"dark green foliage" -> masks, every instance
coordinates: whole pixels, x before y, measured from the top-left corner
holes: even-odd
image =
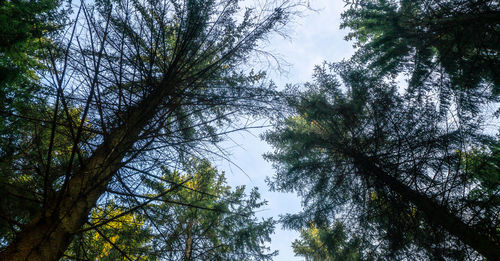
[[[41,61],[42,57],[47,52],[47,48],[53,48],[51,41],[47,36],[55,31],[63,23],[67,13],[62,9],[60,0],[16,1],[1,0],[0,3],[0,105],[2,109],[3,117],[6,117],[5,113],[23,113],[27,106],[32,98],[33,92],[39,88],[38,81],[40,76],[36,71],[45,67]],[[10,122],[2,120],[0,122],[2,126]]]
[[[287,227],[299,229],[311,221],[322,226],[330,224],[339,215],[348,221],[349,232],[371,242],[380,242],[376,253],[386,259],[402,259],[408,257],[447,259],[467,259],[475,256],[448,226],[445,230],[441,221],[434,218],[440,210],[453,213],[456,217],[446,214],[454,222],[471,224],[470,233],[486,234],[491,238],[494,245],[499,243],[498,219],[488,213],[499,213],[498,205],[492,202],[479,207],[466,201],[478,181],[466,174],[461,166],[467,147],[482,144],[476,119],[449,124],[454,109],[449,108],[447,113],[440,112],[432,94],[419,100],[411,93],[398,94],[396,84],[375,78],[369,71],[355,63],[342,63],[316,68],[315,83],[306,84],[307,91],[290,93],[289,104],[294,112],[289,118],[279,121],[276,130],[266,134],[265,138],[277,149],[266,157],[276,165],[277,173],[270,182],[272,188],[281,191],[295,191],[303,198],[304,209],[302,213],[286,216],[283,221]],[[435,212],[428,208],[429,204],[434,204]]]
[[[40,75],[46,68],[42,62],[49,48],[55,47],[49,38],[64,21],[67,14],[61,5],[61,1],[55,0],[29,1],[5,1],[0,1],[0,214],[0,235],[9,241],[15,232],[15,227],[31,218],[39,203],[38,197],[25,192],[30,191],[40,192],[40,188],[43,183],[40,175],[30,175],[22,172],[34,167],[34,163],[42,156],[33,151],[33,146],[47,145],[49,133],[40,122],[28,121],[29,118],[37,119],[50,112],[45,103],[36,97],[42,89]],[[57,150],[69,144],[63,139],[59,142]],[[57,131],[65,132],[62,127]],[[64,136],[59,133],[58,137]]]
[[[500,44],[500,7],[496,1],[473,0],[475,1],[461,0],[363,0],[354,5],[342,14],[343,22],[342,27],[352,29],[346,38],[356,40],[356,45],[361,48],[357,55],[364,61],[368,62],[381,75],[392,75],[402,72],[409,72],[412,78],[411,85],[419,86],[442,67],[450,77],[454,88],[465,90],[476,88],[480,85],[491,84],[491,91],[497,95],[500,90],[500,62],[499,58]]]
[[[255,188],[247,197],[244,192],[245,187],[238,187],[232,191],[226,184],[224,174],[219,172],[206,161],[195,160],[192,167],[188,171],[188,175],[165,170],[163,179],[173,183],[183,183],[183,187],[160,198],[142,211],[150,217],[148,222],[153,229],[152,248],[152,256],[160,260],[271,260],[278,252],[271,252],[264,244],[270,241],[270,236],[273,232],[275,222],[271,219],[265,219],[259,220],[255,215],[255,211],[265,205],[266,201],[260,201],[260,196]],[[153,195],[161,193],[167,189],[161,180],[146,180],[152,190]]]
[[[482,148],[478,148],[471,150],[468,154],[464,155],[462,165],[466,174],[470,179],[474,180],[477,185],[470,192],[466,200],[470,205],[474,206],[481,211],[481,216],[489,217],[485,220],[493,220],[498,217],[498,209],[500,205],[500,164],[500,150],[499,146],[500,142],[496,136],[496,139],[487,140]],[[479,222],[485,222],[487,221],[479,220]],[[496,233],[498,233],[498,226],[497,229]]]
[[[0,41],[0,47],[2,51],[9,50],[17,51],[30,48],[28,46],[33,40],[42,38],[49,31],[54,29],[55,23],[60,22],[54,20],[57,13],[55,11],[61,1],[48,0],[30,1],[10,1],[2,0],[0,3],[1,12],[0,21],[0,25],[2,38]]]
[[[255,212],[266,204],[260,197],[256,189],[252,190],[248,196],[244,193],[245,187],[238,187],[233,190],[226,184],[224,173],[219,173],[207,160],[192,160],[185,173],[164,169],[162,177],[144,176],[145,189],[149,192],[141,199],[137,199],[130,195],[122,195],[117,198],[120,204],[112,200],[93,211],[88,225],[82,229],[101,224],[96,230],[92,230],[79,234],[66,253],[67,260],[77,257],[89,259],[110,260],[170,260],[271,260],[278,252],[271,252],[265,244],[269,242],[275,223],[272,219],[257,219]],[[147,199],[154,199],[137,211],[128,212],[124,206],[132,206],[144,203]],[[171,190],[171,184],[180,185],[175,189]]]

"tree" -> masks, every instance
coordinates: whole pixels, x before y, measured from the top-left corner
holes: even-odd
[[[278,253],[272,252],[263,244],[270,241],[270,235],[274,229],[274,222],[271,218],[260,221],[255,217],[256,210],[267,203],[259,200],[259,193],[254,188],[248,197],[244,194],[245,186],[238,187],[233,191],[226,185],[224,173],[220,173],[205,160],[194,160],[193,164],[188,173],[183,175],[178,172],[165,170],[163,179],[169,182],[180,183],[187,180],[181,189],[160,198],[158,202],[150,205],[143,210],[145,215],[149,216],[154,228],[152,242],[154,255],[157,259],[176,260],[270,260]],[[148,185],[152,190],[153,195],[165,190],[165,183],[157,180],[148,180]]]
[[[347,38],[356,40],[357,52],[349,62],[331,65],[316,70],[314,83],[306,84],[306,91],[290,91],[288,99],[290,114],[286,120],[280,119],[276,130],[264,136],[277,150],[267,157],[275,163],[278,173],[271,182],[272,189],[284,191],[296,191],[303,197],[305,208],[302,213],[284,217],[286,226],[296,228],[306,227],[308,222],[328,225],[340,215],[347,215],[349,233],[359,235],[380,243],[379,252],[392,259],[472,259],[477,257],[472,248],[489,259],[499,259],[499,247],[498,221],[499,209],[496,200],[499,190],[494,167],[478,175],[470,168],[487,159],[494,163],[494,150],[490,145],[494,139],[484,134],[485,118],[492,116],[486,105],[498,101],[498,18],[500,13],[496,1],[388,1],[345,1],[351,6],[342,16],[342,27],[352,29]],[[397,76],[409,75],[408,86],[396,84]],[[487,156],[476,158],[474,151],[482,147],[488,147],[485,152]],[[477,201],[471,200],[477,193],[487,197]]]
[[[363,260],[360,249],[361,243],[358,238],[348,239],[342,223],[338,222],[332,227],[318,227],[311,223],[309,228],[300,230],[300,239],[296,240],[292,243],[293,250],[296,256],[304,257],[306,261],[322,260],[327,261],[343,260],[348,261]]]
[[[103,204],[107,209],[96,208],[91,215],[90,222],[82,229],[86,231],[78,235],[64,255],[69,261],[80,258],[106,260],[269,260],[277,254],[263,244],[270,241],[269,235],[273,232],[275,223],[272,219],[258,220],[255,216],[256,210],[267,203],[259,201],[259,194],[255,188],[248,197],[244,194],[245,187],[238,187],[232,191],[225,181],[224,173],[220,173],[206,160],[193,159],[185,174],[165,168],[160,179],[142,175],[148,192],[139,199],[131,194],[122,194],[110,203]],[[180,184],[184,184],[176,190],[162,196],[147,204],[138,211],[126,212],[125,206],[133,206],[145,203],[150,199],[147,195],[156,195],[168,189],[170,184]],[[103,222],[107,222],[94,231],[89,228]],[[117,204],[115,200],[122,203]]]
[[[40,74],[46,68],[40,60],[43,55],[44,49],[52,46],[49,38],[64,21],[66,14],[65,8],[59,6],[59,1],[49,0],[41,1],[0,1],[0,123],[0,156],[2,160],[2,165],[7,165],[13,162],[7,163],[19,140],[23,139],[29,124],[13,115],[22,115],[30,118],[35,115],[34,104],[41,102],[36,97],[36,93],[41,91]]]
[[[37,118],[25,120],[36,122],[38,127],[48,132],[48,140],[40,143],[28,139],[27,151],[18,151],[22,147],[12,146],[18,156],[2,175],[2,187],[16,187],[18,178],[24,175],[43,183],[25,191],[23,198],[33,203],[34,208],[28,217],[20,216],[9,217],[15,238],[1,236],[2,250],[0,260],[55,260],[61,257],[73,238],[87,221],[92,209],[102,200],[119,192],[140,196],[143,183],[138,177],[140,173],[158,174],[158,166],[178,163],[191,154],[203,154],[226,133],[241,127],[231,125],[238,113],[258,114],[266,111],[274,98],[272,87],[263,80],[263,74],[245,71],[239,67],[257,47],[257,43],[272,31],[280,29],[297,8],[298,2],[271,2],[260,9],[240,9],[236,0],[221,1],[96,1],[94,5],[83,0],[75,11],[75,20],[51,39],[58,48],[47,48],[42,62],[50,69],[40,74],[46,89],[37,93],[37,97],[49,104],[41,108],[51,108],[51,114],[36,114]],[[61,126],[68,130],[65,134],[70,144],[62,162],[56,154],[57,130]],[[70,114],[72,108],[82,109],[77,122]],[[182,184],[174,184],[170,189],[152,197],[159,198]],[[7,198],[16,198],[14,194],[6,193]],[[38,156],[28,160],[27,154]],[[22,143],[19,137],[12,144]]]
[[[136,213],[125,213],[126,209],[112,202],[105,205],[106,209],[94,208],[90,216],[90,220],[97,222],[109,221],[103,225],[96,229],[77,234],[61,260],[78,260],[82,259],[89,260],[101,260],[105,261],[120,260],[152,260],[147,258],[151,250],[148,243],[151,239],[151,230],[145,225],[146,218]],[[89,227],[87,224],[84,229]]]
[[[3,138],[0,144],[3,150],[8,144],[9,136],[18,129],[23,127],[12,114],[26,114],[30,109],[30,105],[33,101],[34,95],[41,87],[39,83],[40,77],[39,72],[47,68],[39,61],[43,54],[44,50],[52,45],[48,37],[58,29],[64,21],[68,11],[60,5],[60,0],[42,0],[40,1],[0,1],[0,106],[1,110],[0,127],[0,134]]]
[[[0,1],[0,34],[2,37],[0,40],[0,85],[3,89],[7,85],[16,84],[21,89],[30,83],[33,78],[37,78],[34,69],[42,65],[37,61],[43,48],[50,44],[47,37],[50,33],[55,31],[63,22],[67,11],[60,7],[60,1],[56,0],[43,0],[39,1]],[[11,93],[4,91],[2,97]],[[2,103],[5,109],[6,104]]]
[[[361,1],[345,1],[352,4],[350,8],[342,14],[343,23],[340,27],[352,29],[346,38],[356,40],[356,46],[361,47],[357,55],[363,60],[371,65],[380,75],[395,74],[406,71],[412,75],[412,85],[419,86],[435,71],[439,71],[442,67],[449,76],[455,89],[489,88],[497,95],[500,90],[499,66],[500,31],[499,27],[500,11],[497,1],[485,0],[380,0],[363,0]]]
[[[6,143],[2,147],[2,155],[0,163],[0,232],[2,239],[8,242],[12,240],[18,231],[20,225],[32,219],[41,206],[45,186],[49,183],[54,184],[52,189],[58,189],[61,167],[68,163],[72,144],[70,129],[62,122],[52,130],[43,125],[46,122],[29,121],[17,119],[9,126],[5,126],[6,131],[15,126],[19,129],[11,129],[5,138]],[[25,117],[33,119],[49,115],[53,110],[41,101],[36,101],[27,105],[28,109],[23,111]],[[34,175],[33,170],[37,173],[42,172],[41,166],[36,162],[45,161],[49,145],[53,152],[52,161],[55,170],[46,175]],[[69,110],[69,115],[76,124],[80,123],[81,110],[74,108]],[[93,136],[87,133],[82,136],[82,140],[88,140]],[[52,132],[54,134],[52,144],[49,144]],[[84,127],[89,128],[88,124],[84,123]],[[62,114],[58,117],[64,118]]]
[[[343,215],[353,233],[362,233],[373,241],[380,242],[379,251],[394,259],[402,259],[410,253],[412,257],[439,259],[472,259],[477,257],[471,248],[490,260],[498,260],[500,240],[498,217],[500,208],[493,200],[487,200],[488,204],[472,204],[468,199],[479,184],[477,179],[467,173],[462,165],[471,147],[478,147],[490,138],[481,133],[481,120],[476,118],[457,120],[456,106],[448,106],[446,112],[441,111],[431,91],[424,99],[416,98],[417,94],[399,89],[396,83],[383,80],[353,61],[316,68],[315,82],[306,85],[307,90],[301,93],[292,91],[289,96],[290,117],[279,121],[276,130],[267,133],[265,138],[277,149],[266,157],[273,162],[278,172],[270,184],[273,189],[283,191],[294,191],[303,197],[304,211],[298,214],[285,216],[284,221],[286,226],[293,228],[303,227],[310,221],[319,224],[329,224],[338,215]],[[499,188],[495,185],[490,198],[494,199],[499,192]]]

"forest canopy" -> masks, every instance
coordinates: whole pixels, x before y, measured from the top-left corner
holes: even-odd
[[[276,34],[285,35],[290,22],[309,10],[309,3],[298,0],[248,1],[226,0],[101,0],[91,1],[0,1],[0,260],[271,260],[279,254],[270,245],[270,237],[278,224],[301,233],[291,246],[296,255],[307,260],[500,260],[500,137],[498,124],[500,91],[500,3],[492,0],[346,0],[340,27],[348,31],[345,39],[355,45],[355,55],[342,61],[328,61],[316,66],[310,83],[277,86],[258,63],[276,57],[261,44]],[[273,124],[261,137],[274,149],[263,156],[274,166],[275,174],[267,180],[270,190],[296,193],[302,200],[302,211],[274,218],[262,218],[258,213],[266,204],[256,188],[230,187],[215,162],[229,154],[219,145],[231,133],[257,127],[249,123],[261,120]]]

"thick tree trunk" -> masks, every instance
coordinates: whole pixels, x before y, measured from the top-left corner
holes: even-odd
[[[41,210],[38,214],[16,237],[6,250],[0,253],[0,261],[35,260],[46,261],[57,260],[61,257],[71,241],[73,236],[86,222],[91,209],[95,206],[98,199],[104,192],[110,180],[122,165],[122,160],[125,155],[133,146],[142,130],[154,116],[158,106],[167,94],[163,92],[152,94],[146,98],[138,106],[129,108],[127,120],[122,125],[114,129],[103,138],[103,142],[81,168],[73,174],[65,190],[60,191],[47,205],[47,209]],[[160,88],[165,90],[168,88]]]
[[[383,170],[365,155],[360,154],[348,153],[354,160],[355,165],[363,174],[374,178],[379,182],[415,205],[419,210],[423,212],[428,220],[434,224],[442,227],[485,257],[489,260],[500,260],[500,245],[498,241],[490,235],[486,235],[482,233],[476,228],[465,223],[460,218],[453,214],[444,206],[438,204],[433,200],[425,195],[414,190]]]
[[[66,206],[62,205],[59,211],[52,212],[50,216],[38,216],[18,234],[15,241],[8,247],[6,251],[0,254],[0,261],[21,260],[58,260],[70,243],[73,235],[85,222],[91,208],[95,203],[100,194],[95,193],[87,197],[81,196],[75,200],[69,199],[64,201],[68,202],[72,201],[70,206]]]

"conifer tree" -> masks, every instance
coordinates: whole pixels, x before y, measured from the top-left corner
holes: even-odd
[[[185,171],[174,171],[164,168],[162,176],[154,177],[147,175],[141,176],[145,183],[144,189],[149,191],[139,198],[131,194],[121,193],[109,202],[103,202],[92,211],[89,221],[83,228],[64,255],[64,260],[73,260],[81,258],[92,260],[96,259],[103,260],[271,260],[277,253],[270,251],[264,243],[270,240],[269,236],[273,231],[275,222],[271,219],[259,219],[255,217],[256,210],[264,205],[266,201],[260,201],[256,188],[247,197],[244,192],[245,187],[238,187],[232,190],[226,183],[224,173],[220,173],[206,160],[191,159]],[[152,201],[149,196],[164,192],[172,184],[180,184],[184,184],[175,190]],[[126,206],[137,206],[142,205],[137,211],[128,211]]]
[[[497,1],[470,0],[363,0],[359,1],[345,1],[351,6],[342,14],[343,22],[341,27],[352,30],[345,39],[356,41],[355,45],[361,47],[357,55],[363,60],[371,64],[371,68],[377,70],[380,75],[394,74],[405,72],[412,74],[412,85],[419,86],[431,76],[433,71],[439,71],[441,66],[450,77],[453,87],[459,89],[488,88],[497,95],[500,90],[500,62],[498,57],[500,42],[500,7]]]
[[[307,90],[302,93],[293,91],[289,96],[290,117],[278,121],[277,129],[264,136],[277,149],[266,157],[276,165],[277,173],[271,181],[271,187],[279,191],[296,192],[303,198],[304,209],[301,213],[284,217],[285,226],[292,228],[301,228],[311,222],[328,226],[339,216],[348,221],[346,225],[354,235],[364,235],[369,241],[380,242],[378,253],[393,259],[408,257],[447,259],[465,259],[477,257],[477,252],[490,260],[498,259],[500,242],[498,214],[500,210],[496,200],[499,191],[498,180],[487,178],[483,181],[473,176],[464,161],[475,161],[471,148],[480,147],[494,139],[482,134],[481,120],[474,118],[465,122],[451,116],[456,107],[450,106],[447,113],[442,114],[433,93],[421,100],[416,98],[414,93],[399,93],[397,85],[380,79],[365,68],[355,63],[342,63],[316,68],[315,82],[307,84]],[[473,200],[480,186],[488,186],[491,190],[481,192],[484,197],[481,205]]]
[[[241,8],[237,0],[200,1],[196,0],[98,1],[92,2],[82,1],[74,5],[72,21],[50,38],[56,48],[45,48],[41,61],[47,70],[39,73],[44,86],[34,97],[45,102],[43,106],[36,106],[37,113],[26,115],[13,112],[11,116],[31,123],[35,127],[13,138],[9,157],[14,160],[2,160],[1,187],[9,187],[8,191],[2,191],[2,200],[15,202],[30,202],[29,215],[13,213],[3,225],[8,226],[9,236],[2,234],[0,260],[56,260],[61,257],[75,235],[80,232],[95,205],[119,192],[140,196],[144,184],[139,177],[142,172],[159,176],[158,167],[166,165],[178,165],[191,154],[202,155],[214,150],[212,146],[225,134],[245,127],[236,124],[236,115],[256,116],[270,108],[274,98],[273,86],[264,80],[264,74],[243,69],[240,65],[248,60],[260,41],[272,32],[281,29],[300,3],[296,1],[272,1],[254,8]],[[35,182],[20,195],[16,192],[25,184],[18,182],[21,177]],[[181,185],[172,183],[170,189],[152,197],[158,198]],[[63,156],[58,152],[60,141],[66,142]],[[77,121],[70,113],[73,109],[78,109]],[[8,208],[19,208],[22,204],[16,203]],[[41,132],[45,138],[37,138]]]

